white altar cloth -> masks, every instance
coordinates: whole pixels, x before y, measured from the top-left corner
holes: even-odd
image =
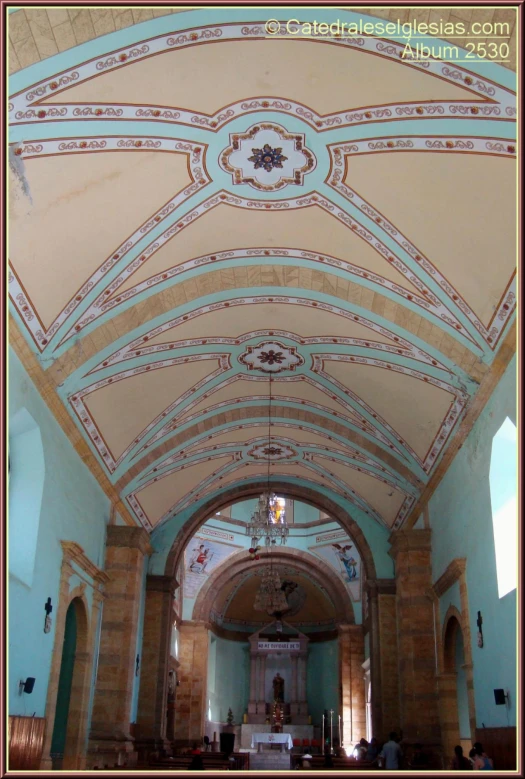
[[[268,744],[282,744],[281,749],[283,749],[285,745],[287,749],[291,749],[293,746],[293,742],[289,733],[252,733],[251,746],[254,749],[257,745]],[[257,749],[261,749],[260,745]]]

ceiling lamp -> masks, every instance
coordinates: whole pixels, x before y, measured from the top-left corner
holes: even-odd
[[[261,584],[255,598],[254,605],[254,610],[259,611],[264,611],[271,615],[285,611],[289,608],[284,591],[281,588],[281,581],[278,572],[272,569],[271,565],[263,570]]]
[[[286,521],[285,505],[270,489],[270,459],[272,450],[271,443],[271,426],[272,378],[270,374],[269,404],[268,446],[265,451],[268,459],[267,482],[267,490],[259,497],[257,506],[250,521],[246,527],[246,535],[250,536],[252,548],[256,548],[260,539],[267,548],[276,544],[278,539],[282,545],[286,543],[289,531]]]

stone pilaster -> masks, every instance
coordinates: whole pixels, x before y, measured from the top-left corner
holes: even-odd
[[[379,629],[381,652],[380,662],[381,678],[381,706],[382,712],[381,716],[384,730],[381,738],[387,738],[390,731],[394,730],[398,732],[401,728],[400,721],[399,698],[399,670],[396,597],[395,590],[395,584],[393,581],[383,586],[379,585],[378,596],[378,607]]]
[[[372,736],[382,740],[383,729],[381,682],[381,664],[378,589],[376,581],[368,579],[366,583],[366,588],[368,600],[368,609],[370,652],[370,672],[371,694],[371,724]]]
[[[180,682],[177,692],[177,706],[175,714],[175,743],[183,747],[195,741],[200,742],[204,733],[206,710],[207,676],[208,664],[208,630],[205,622],[181,622],[179,633],[179,663],[178,677]]]
[[[432,585],[431,576],[431,531],[427,529],[415,530],[411,529],[393,532],[389,539],[392,546],[390,553],[395,560],[396,578],[396,595],[401,724],[404,740],[416,741],[437,747],[442,743],[438,708],[434,624],[432,601],[428,594]]]
[[[366,714],[365,687],[363,678],[362,667],[364,660],[364,637],[362,625],[354,625],[342,624],[338,626],[339,636],[339,650],[340,678],[342,698],[341,702],[342,714],[341,724],[342,730],[342,743],[347,746],[354,744],[366,735]]]
[[[439,694],[439,706],[441,721],[442,742],[444,755],[450,758],[454,755],[454,747],[460,743],[460,734],[457,701],[457,672],[442,672],[437,678],[437,682]]]
[[[146,579],[146,594],[141,665],[136,737],[139,752],[145,754],[151,749],[164,748],[166,736],[166,721],[170,643],[172,624],[173,593],[178,585],[174,577],[154,575],[148,575]]]
[[[125,526],[109,525],[107,531],[105,565],[105,571],[109,578],[107,585],[100,639],[100,647],[88,752],[88,763],[99,765],[119,763],[134,764],[134,740],[130,734],[131,707],[136,666],[135,661],[138,627],[138,622],[144,567],[147,563],[147,557],[152,551],[147,533],[144,529]]]

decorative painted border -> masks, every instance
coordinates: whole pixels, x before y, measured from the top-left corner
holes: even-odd
[[[133,457],[135,458],[159,442],[162,438],[171,433],[177,428],[180,420],[175,417],[167,423],[144,444]],[[394,445],[388,437],[384,435],[380,429],[373,427],[369,424],[365,427],[360,428],[365,432],[368,433],[385,445],[397,452],[406,459],[406,455],[399,449],[398,444]],[[268,382],[266,378],[257,376],[237,374],[236,376],[232,376],[215,385],[207,395],[210,395],[229,385],[240,378],[250,381]],[[322,384],[318,384],[314,378],[304,377],[314,386],[319,390],[323,387],[325,394],[330,394]],[[187,411],[205,399],[204,394],[184,408]],[[288,377],[280,378],[279,381],[286,382],[296,380],[296,377]],[[345,388],[338,387],[344,394],[348,394]],[[335,379],[327,378],[334,385],[336,384]],[[393,433],[396,438],[396,442],[399,441],[399,434]],[[355,414],[355,409],[350,406],[350,407]],[[381,418],[376,414],[376,420]],[[186,417],[185,422],[190,421]],[[202,411],[197,416],[203,413]]]
[[[313,462],[313,458],[319,456],[334,462],[340,462],[381,481],[406,495],[412,495],[405,486],[399,482],[398,478],[369,458],[350,448],[351,453],[346,453],[327,447],[319,447],[313,444],[299,442],[294,439],[278,436],[272,436],[272,444],[283,446],[292,452],[283,459],[299,458],[298,463],[302,460]],[[153,475],[170,466],[176,466],[190,458],[198,458],[187,463],[188,467],[211,458],[207,454],[220,450],[219,454],[211,456],[233,456],[236,461],[243,461],[250,462],[249,457],[253,457],[254,461],[267,461],[267,457],[254,457],[249,447],[256,445],[262,446],[268,443],[268,436],[260,436],[245,442],[234,441],[216,446],[207,446],[187,452],[183,450],[167,457],[143,475],[139,484],[133,491],[133,493],[173,472],[171,470],[163,471],[156,479]],[[238,425],[228,428],[228,432],[259,426],[253,423],[246,425]],[[370,467],[364,468],[350,463],[354,459]],[[374,468],[385,474],[389,478],[382,478],[370,468]],[[283,425],[293,430],[300,429],[298,425]],[[302,451],[302,456],[292,448],[303,450],[313,449],[313,451]],[[327,454],[317,454],[319,448],[324,450]],[[419,497],[419,490],[414,489],[414,496]],[[146,478],[146,482],[141,481]]]
[[[276,258],[284,257],[289,259],[306,260],[326,267],[340,269],[352,276],[366,280],[388,291],[401,298],[402,303],[408,301],[418,306],[439,320],[440,325],[450,317],[448,310],[429,290],[424,290],[422,297],[414,293],[376,273],[371,272],[359,266],[326,254],[316,253],[290,248],[262,247],[230,250],[201,256],[187,261],[158,273],[119,294],[118,299],[109,296],[99,309],[105,313],[140,294],[184,273],[198,268],[247,257]]]
[[[423,350],[416,347],[410,341],[367,318],[346,310],[341,307],[301,297],[277,295],[273,296],[260,295],[234,298],[224,301],[197,307],[188,313],[169,320],[153,328],[120,349],[115,351],[92,369],[85,375],[90,375],[102,369],[130,359],[183,347],[179,345],[199,345],[215,343],[229,345],[241,345],[249,339],[257,337],[283,337],[303,345],[333,343],[371,348],[394,354],[398,354],[449,372],[446,366]],[[174,341],[148,346],[147,342],[193,319],[219,310],[248,305],[266,305],[282,304],[303,306],[324,311],[354,322],[396,343],[396,347],[370,340],[347,338],[339,336],[331,338],[313,337],[307,338],[291,332],[278,330],[266,331],[252,331],[236,338],[222,337],[202,339],[190,339],[178,342]]]
[[[199,144],[182,140],[156,137],[120,136],[102,136],[98,138],[57,139],[46,141],[35,141],[30,144],[15,145],[15,155],[25,159],[63,154],[117,151],[155,151],[186,154],[188,159],[188,172],[192,183],[179,192],[150,217],[129,236],[112,253],[91,275],[82,285],[58,315],[48,329],[44,327],[28,294],[11,264],[9,268],[9,296],[29,331],[36,346],[42,353],[59,329],[102,278],[137,244],[155,227],[193,195],[212,182],[207,170],[205,159],[208,148],[206,144]]]
[[[363,454],[350,445],[315,429],[313,425],[306,423],[300,424],[277,422],[270,425],[291,429],[291,431],[300,430],[307,430],[315,434],[340,444],[349,450],[348,454],[329,447],[322,447],[318,445],[303,443],[279,435],[279,440],[282,440],[298,448],[304,449],[311,448],[317,451],[335,452],[345,458],[357,460],[388,475],[394,480],[396,487],[400,483],[398,474],[387,469],[378,462]],[[150,475],[171,464],[198,453],[217,450],[218,446],[193,449],[194,445],[199,445],[202,441],[197,441],[185,448],[167,457],[139,478],[146,478]],[[220,435],[250,428],[258,428],[263,427],[263,423],[248,423],[229,426],[227,431],[221,430],[208,435],[203,440],[209,440]],[[233,446],[244,447],[264,438],[260,437],[244,443],[234,441],[230,444],[223,444],[224,447]],[[418,487],[411,485],[415,493],[420,491]],[[400,489],[406,492],[406,487],[400,485]],[[421,481],[417,480],[420,485]]]
[[[146,104],[82,102],[46,104],[45,110],[26,109],[15,112],[15,108],[10,109],[10,126],[61,121],[147,121],[153,123],[164,123],[194,127],[216,133],[236,118],[263,111],[277,113],[300,118],[314,130],[319,133],[346,127],[407,120],[458,119],[516,122],[517,112],[515,105],[508,105],[504,108],[496,103],[482,102],[478,100],[420,101],[401,102],[367,106],[325,114],[321,114],[305,104],[289,99],[275,96],[248,97],[226,105],[211,114],[189,110],[179,107]]]

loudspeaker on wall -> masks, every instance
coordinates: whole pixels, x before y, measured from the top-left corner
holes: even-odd
[[[494,689],[494,693],[495,703],[497,705],[505,705],[506,701],[505,691],[502,689]]]

